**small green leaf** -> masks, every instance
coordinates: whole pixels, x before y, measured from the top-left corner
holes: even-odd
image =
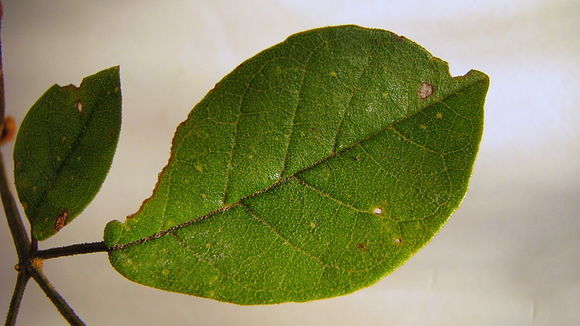
[[[36,102],[27,114],[18,133],[14,151],[15,173],[15,181],[20,200],[32,227],[33,236],[39,240],[47,239],[73,220],[88,204],[96,195],[110,168],[119,136],[121,121],[121,97],[119,67],[113,67],[83,79],[81,87],[70,85],[62,87],[54,85]]]
[[[298,34],[246,61],[216,85],[177,129],[169,162],[161,174],[153,194],[125,223],[110,221],[105,231],[105,242],[113,248],[109,255],[112,265],[128,279],[157,288],[241,304],[259,304],[310,300],[342,295],[372,284],[401,264],[427,243],[442,226],[464,196],[482,132],[484,98],[488,85],[488,77],[475,70],[462,77],[451,78],[446,63],[432,56],[417,44],[389,32],[352,26],[340,26],[317,29]]]

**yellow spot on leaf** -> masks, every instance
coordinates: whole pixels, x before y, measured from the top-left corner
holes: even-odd
[[[441,112],[437,112],[436,114],[436,118],[440,119],[443,118],[443,114]]]
[[[422,124],[421,126],[420,124],[420,128],[423,130],[426,130],[427,128],[427,126]]]
[[[217,276],[212,276],[209,281],[209,283],[208,281],[209,285],[213,285],[214,284],[218,281],[219,281],[219,277]]]
[[[330,76],[335,77],[337,76],[337,73],[335,71],[331,71],[329,74]]]
[[[166,269],[165,268],[162,272],[163,275],[167,276],[170,272],[170,271]]]
[[[310,228],[313,229],[315,229],[317,226],[317,224],[313,222],[310,223]]]
[[[200,172],[203,172],[204,168],[204,166],[200,164],[195,164],[195,169]]]

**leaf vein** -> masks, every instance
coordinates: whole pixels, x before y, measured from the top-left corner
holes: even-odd
[[[306,172],[335,157],[344,153],[357,146],[363,148],[362,144],[380,135],[388,130],[392,130],[394,126],[407,120],[414,116],[419,114],[434,105],[442,102],[452,96],[459,93],[464,89],[473,86],[483,80],[475,80],[474,82],[454,91],[454,93],[449,94],[438,101],[431,103],[423,108],[406,116],[371,134],[343,148],[339,151],[331,153],[314,163],[306,167],[287,177],[282,177],[272,184],[260,190],[242,197],[236,202],[232,204],[223,206],[200,217],[197,217],[190,220],[154,234],[125,243],[116,245],[110,248],[112,250],[120,250],[136,244],[142,243],[159,238],[169,233],[201,221],[225,211],[229,210],[237,205],[243,205],[243,200],[257,196],[278,186],[289,181],[290,179]],[[448,173],[446,166],[443,168]],[[450,180],[449,174],[447,179]],[[442,153],[438,154],[442,157]],[[374,160],[377,165],[379,163]],[[379,165],[382,170],[384,169]],[[367,154],[369,153],[365,150]]]
[[[338,143],[337,142],[340,134],[342,130],[343,126],[347,113],[351,107],[357,91],[358,86],[364,74],[369,67],[372,61],[371,57],[367,56],[364,66],[356,80],[355,85],[347,105],[341,113],[340,121],[333,141],[332,150],[334,152],[336,152]]]
[[[304,179],[297,176],[292,177],[295,179],[301,184],[312,191],[323,197],[330,199],[335,202],[342,206],[346,207],[355,211],[363,213],[368,213],[370,212],[359,208],[358,208],[352,204],[343,201],[334,197],[327,193],[326,193],[307,182]]]

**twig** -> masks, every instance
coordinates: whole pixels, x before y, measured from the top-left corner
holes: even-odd
[[[29,265],[28,271],[29,273],[56,307],[64,318],[68,321],[70,325],[77,326],[81,326],[85,324],[64,299],[56,290],[46,277],[38,266],[34,262]]]
[[[110,250],[105,244],[104,242],[96,242],[90,243],[77,244],[63,247],[53,248],[38,251],[35,256],[42,259],[47,259],[73,255],[90,253],[101,252],[106,252]]]
[[[0,192],[7,221],[10,228],[16,249],[16,250],[21,263],[28,258],[30,246],[30,242],[16,203],[8,184],[5,169],[3,156],[0,151]]]
[[[30,278],[29,274],[25,272],[19,272],[14,290],[11,301],[9,306],[9,310],[6,317],[5,326],[15,326],[17,318],[19,309],[22,301],[23,296],[27,283]]]

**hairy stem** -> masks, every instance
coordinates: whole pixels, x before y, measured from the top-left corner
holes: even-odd
[[[19,309],[22,301],[23,296],[27,283],[30,278],[29,274],[25,272],[19,272],[14,290],[11,301],[10,300],[9,310],[6,317],[5,326],[15,326],[17,318]]]
[[[94,242],[92,243],[75,244],[68,246],[41,250],[36,253],[35,257],[43,259],[57,258],[58,257],[75,255],[82,254],[100,252],[106,252],[110,250],[110,248],[106,246],[104,242]]]
[[[70,325],[76,326],[85,324],[64,299],[56,290],[46,277],[38,266],[34,262],[29,266],[28,271],[47,296],[52,302],[56,307],[64,318],[68,321]]]

